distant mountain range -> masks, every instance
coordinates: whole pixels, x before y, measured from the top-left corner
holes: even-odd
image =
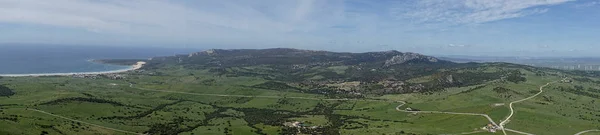
[[[248,66],[266,64],[289,65],[297,64],[322,65],[366,65],[383,67],[387,67],[395,65],[417,63],[452,63],[452,62],[416,53],[408,52],[390,51],[358,53],[337,52],[306,50],[283,48],[274,48],[272,49],[212,49],[200,52],[192,53],[188,55],[180,55],[174,56],[153,58],[153,60],[172,60],[182,64],[189,63],[187,64],[201,63],[216,66]]]
[[[513,62],[517,63],[524,62],[556,61],[569,62],[600,62],[600,57],[519,57],[497,56],[477,56],[455,55],[449,55],[445,56],[444,55],[440,56],[436,56],[439,58],[445,60],[456,62]]]
[[[594,57],[504,57],[482,56],[440,56],[439,59],[460,63],[471,62],[503,62],[519,64],[541,67],[548,67],[557,69],[572,70],[584,70],[588,71],[592,70],[596,71],[600,70],[600,58]]]

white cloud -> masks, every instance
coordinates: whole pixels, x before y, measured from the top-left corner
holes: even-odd
[[[142,34],[153,33],[204,33],[224,31],[278,34],[292,32],[305,32],[318,31],[335,25],[351,25],[362,32],[377,31],[377,27],[398,22],[384,22],[389,16],[385,14],[378,14],[376,10],[389,8],[394,16],[412,19],[418,22],[480,23],[519,17],[547,12],[547,8],[537,8],[541,6],[553,5],[566,2],[571,0],[429,0],[407,1],[401,2],[397,5],[381,2],[369,2],[353,0],[269,0],[255,1],[233,0],[201,0],[179,1],[145,0],[104,0],[100,1],[88,0],[54,0],[50,1],[28,0],[1,0],[0,5],[0,22],[41,24],[65,27],[80,28],[98,32],[109,32]],[[360,3],[360,6],[348,6],[350,2]]]
[[[549,9],[542,7],[568,2],[574,0],[419,0],[421,1],[412,2],[408,4],[403,1],[402,6],[392,9],[392,14],[402,19],[409,19],[419,23],[439,23],[439,22],[455,24],[472,24],[489,22],[512,18],[516,18],[536,14],[547,12]]]
[[[21,23],[39,24],[86,29],[96,31],[105,31],[122,33],[139,32],[149,32],[145,30],[169,31],[174,32],[209,31],[229,29],[235,31],[258,32],[264,33],[275,32],[288,32],[296,29],[295,21],[301,22],[314,14],[312,7],[319,3],[308,1],[299,1],[298,8],[284,9],[294,11],[293,20],[284,18],[278,18],[278,16],[270,16],[260,11],[251,5],[242,5],[242,2],[228,1],[212,1],[204,0],[199,2],[193,6],[187,6],[182,3],[177,3],[170,1],[148,0],[107,0],[103,1],[81,0],[55,0],[49,1],[27,0],[3,0],[0,4],[0,22]],[[285,1],[266,6],[266,8],[271,8],[279,4],[290,3],[293,1]],[[285,13],[289,11],[282,11],[278,9],[278,11],[270,11]]]
[[[127,37],[132,36],[131,40],[159,40],[189,42],[194,43],[211,41],[216,42],[259,44],[310,44],[314,46],[322,46],[333,40],[339,41],[339,47],[353,43],[354,45],[393,44],[406,43],[406,41],[419,42],[425,36],[418,36],[418,32],[433,29],[427,25],[420,24],[431,22],[449,24],[458,24],[481,23],[519,17],[547,12],[546,6],[563,3],[570,0],[405,0],[392,2],[386,1],[344,0],[189,0],[168,1],[164,0],[0,0],[0,23],[30,24],[82,30],[99,33]],[[404,19],[415,20],[418,24],[412,24]],[[396,21],[395,17],[403,18]],[[429,35],[424,32],[419,35]],[[457,48],[461,45],[452,45]],[[363,42],[352,42],[356,40]]]
[[[451,47],[461,48],[464,47],[470,47],[470,45],[460,44],[449,44],[446,46]]]

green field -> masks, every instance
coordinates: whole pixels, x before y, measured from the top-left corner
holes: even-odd
[[[2,113],[4,132],[18,134],[23,130],[27,134],[47,132],[51,134],[85,134],[89,133],[122,134],[102,127],[107,127],[139,133],[157,132],[161,133],[200,134],[278,134],[291,130],[281,124],[285,122],[299,121],[330,129],[321,129],[342,134],[387,134],[404,133],[431,134],[460,133],[474,131],[489,122],[482,117],[445,114],[415,114],[399,112],[394,109],[399,103],[382,101],[338,101],[316,100],[328,98],[319,95],[267,90],[244,87],[260,83],[265,80],[243,77],[234,78],[203,76],[198,80],[190,79],[199,76],[154,76],[132,75],[134,79],[123,81],[100,79],[95,80],[64,77],[39,77],[3,78],[2,83],[16,91],[14,96],[2,97]],[[497,122],[508,114],[507,106],[491,106],[496,103],[504,103],[530,95],[527,91],[535,89],[544,82],[560,79],[556,77],[540,78],[528,77],[528,82],[519,84],[492,82],[477,90],[468,91],[478,86],[446,89],[448,90],[431,95],[413,94],[387,95],[373,98],[391,101],[408,101],[407,106],[424,110],[481,113],[490,115]],[[578,120],[580,113],[585,118],[593,118],[594,108],[600,107],[590,102],[595,102],[594,98],[557,91],[557,87],[571,87],[579,82],[571,84],[557,84],[550,87],[541,96],[553,95],[551,102],[539,97],[527,102],[517,104],[515,117],[507,127],[512,129],[534,133],[556,133],[567,134],[594,128],[595,121]],[[191,93],[261,96],[274,96],[265,98],[257,97],[232,97],[149,91],[135,88],[139,88]],[[499,85],[526,94],[508,98],[491,90]],[[69,118],[103,126],[101,127],[76,122],[29,110],[27,108],[40,110]],[[211,78],[216,81],[211,84],[201,84],[202,80]],[[154,81],[168,81],[168,85],[151,85]],[[307,97],[315,99],[297,99],[293,97]],[[580,83],[586,87],[593,87],[592,84]],[[128,82],[133,82],[135,87],[129,87]],[[570,114],[563,117],[559,114]],[[552,130],[566,128],[562,130]]]
[[[273,78],[287,77],[268,66],[251,66],[227,68],[221,72],[215,72],[209,69],[172,65],[160,66],[146,69],[142,72],[134,72],[122,73],[127,79],[112,80],[106,77],[92,78],[58,77],[8,77],[0,78],[0,85],[5,87],[0,98],[0,134],[196,134],[234,134],[238,135],[255,134],[338,134],[346,135],[381,134],[459,134],[463,133],[482,134],[494,134],[480,129],[491,122],[479,115],[469,115],[438,113],[407,112],[395,110],[403,102],[407,103],[398,109],[410,108],[425,111],[484,114],[490,117],[495,123],[499,123],[510,114],[509,103],[534,95],[539,91],[539,87],[547,83],[562,80],[564,76],[569,77],[572,83],[554,83],[545,88],[543,93],[529,100],[514,104],[515,113],[505,128],[533,134],[573,134],[580,131],[599,128],[600,120],[600,104],[595,103],[600,97],[600,88],[597,78],[559,72],[551,70],[534,70],[527,68],[487,64],[476,68],[439,69],[445,74],[425,74],[412,78],[406,79],[408,83],[422,83],[426,89],[416,92],[350,94],[328,89],[313,91],[312,86],[299,83],[292,78],[278,80]],[[351,66],[341,66],[321,67],[313,67],[305,74],[293,74],[308,81],[315,76],[332,77],[353,73]],[[371,83],[361,82],[358,88],[376,91],[388,87],[386,81]],[[438,83],[455,80],[446,74],[452,74],[461,82],[451,85]],[[498,79],[492,79],[472,73],[503,75]],[[511,79],[517,70],[519,74],[516,81]],[[299,122],[302,126],[292,126],[294,122]],[[337,85],[319,85],[327,88]],[[331,80],[321,81],[342,84]],[[490,79],[483,81],[477,78]]]

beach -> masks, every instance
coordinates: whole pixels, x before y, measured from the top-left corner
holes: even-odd
[[[87,72],[67,73],[50,73],[30,74],[0,74],[0,76],[5,77],[30,77],[49,76],[63,76],[82,75],[91,75],[108,74],[119,73],[136,70],[142,68],[145,63],[146,65],[146,62],[140,61],[133,65],[130,67],[132,68],[115,70],[109,71],[91,72]]]

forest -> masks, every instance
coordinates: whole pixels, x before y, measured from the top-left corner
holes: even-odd
[[[3,85],[0,85],[0,96],[10,97],[11,96],[15,94],[12,89],[9,88]]]

